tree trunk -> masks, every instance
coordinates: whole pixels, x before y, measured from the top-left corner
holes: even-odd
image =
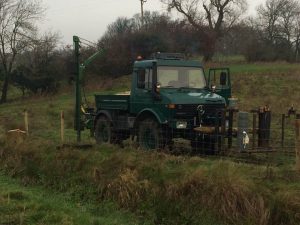
[[[295,46],[295,61],[298,62],[299,60],[300,45],[300,40],[297,36],[297,38]]]
[[[202,47],[203,49],[204,59],[202,60],[206,61],[204,62],[211,61],[215,53],[216,49],[216,44],[217,40],[215,34],[211,32],[203,37],[202,41],[203,45]]]
[[[1,95],[0,104],[2,104],[6,102],[7,100],[8,85],[9,83],[8,75],[6,75],[4,81],[2,88],[2,91]]]

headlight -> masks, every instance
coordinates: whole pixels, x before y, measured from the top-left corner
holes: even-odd
[[[176,124],[176,128],[179,129],[186,129],[187,127],[187,122],[185,121],[177,121]]]

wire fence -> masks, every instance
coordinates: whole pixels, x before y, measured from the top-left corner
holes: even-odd
[[[295,112],[287,114],[274,114],[267,108],[262,108],[249,112],[243,112],[235,110],[224,111],[206,112],[202,117],[195,113],[189,119],[186,112],[182,118],[178,117],[175,121],[170,121],[162,125],[157,123],[155,118],[151,117],[146,117],[138,121],[130,121],[130,117],[121,114],[114,117],[118,120],[109,121],[104,115],[98,119],[99,123],[95,127],[95,136],[98,143],[110,143],[123,145],[129,141],[137,143],[136,147],[145,150],[157,150],[166,152],[170,154],[212,157],[223,158],[230,158],[236,161],[261,164],[274,165],[282,165],[295,163],[296,155],[296,139],[295,124],[296,116]],[[130,132],[127,128],[128,123],[134,123]]]
[[[139,118],[131,116],[124,110],[114,110],[114,114],[108,115],[95,112],[91,109],[85,111],[86,115],[82,117],[84,126],[89,125],[91,129],[83,132],[82,139],[83,143],[103,145],[101,144],[113,144],[125,149],[129,147],[143,151],[158,151],[173,155],[194,156],[207,157],[221,159],[229,159],[234,161],[258,164],[279,166],[284,165],[292,165],[299,161],[299,135],[295,126],[295,122],[299,117],[294,110],[286,114],[273,113],[267,108],[262,108],[248,112],[244,112],[236,110],[212,110],[212,108],[198,108],[187,107],[182,106],[173,112],[173,120],[165,121],[158,123],[156,118],[148,114],[143,117]],[[44,122],[39,120],[49,121],[49,119],[44,117],[36,118],[31,118],[31,113],[25,112],[25,130],[27,134],[32,137],[37,136],[43,138],[59,140],[60,135],[62,145],[68,145],[74,143],[76,136],[72,122],[72,117],[68,116],[65,119],[65,113],[61,112],[60,116],[61,120],[60,124],[54,121],[56,125],[47,132],[40,124]]]

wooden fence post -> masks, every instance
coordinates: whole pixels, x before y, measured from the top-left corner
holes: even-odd
[[[28,137],[29,133],[29,125],[28,116],[28,112],[26,109],[24,112],[24,122],[26,134]]]
[[[64,111],[61,111],[61,142],[64,143]]]
[[[299,173],[300,171],[300,118],[298,115],[297,118],[295,121],[295,134],[296,132],[295,139],[295,145],[296,161],[296,169]]]

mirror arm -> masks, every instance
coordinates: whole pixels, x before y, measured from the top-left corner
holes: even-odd
[[[152,95],[155,100],[162,100],[160,94],[158,93],[156,89],[157,89],[157,63],[155,62],[153,62],[152,71],[153,71],[152,76],[152,90],[151,88]]]

